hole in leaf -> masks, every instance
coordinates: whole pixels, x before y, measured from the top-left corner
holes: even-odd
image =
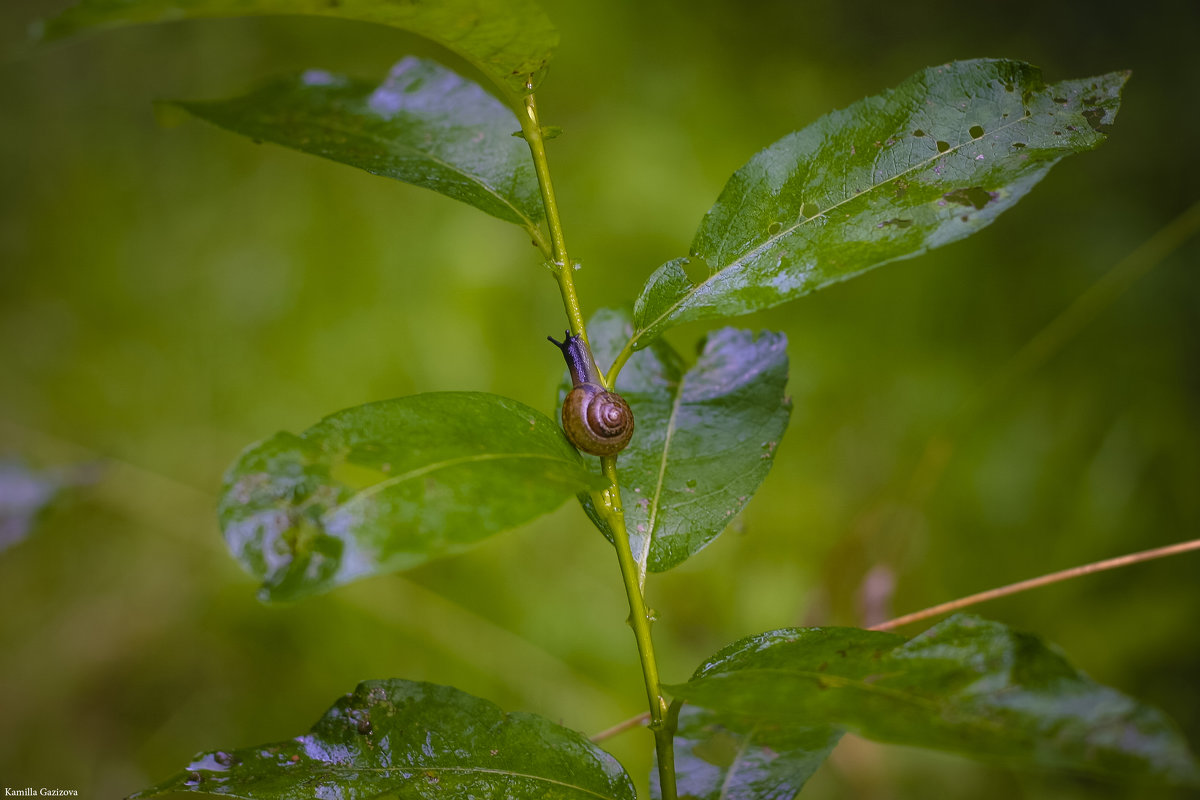
[[[769,224],[767,231],[769,236],[773,236],[777,235],[782,229],[782,224],[777,221]]]
[[[917,129],[913,132],[913,136],[917,137],[921,137],[925,136],[925,132],[921,129]]]
[[[807,218],[811,218],[817,216],[819,213],[819,207],[814,203],[808,202],[810,203],[804,203],[801,210],[802,215]]]
[[[974,125],[969,129],[969,133],[973,139],[977,139],[982,137],[985,132],[983,127],[978,125]]]
[[[978,186],[958,189],[943,195],[945,199],[956,204],[973,207],[978,210],[982,209],[991,201],[996,199],[996,195]]]
[[[1105,133],[1109,131],[1112,126],[1101,123],[1104,118],[1104,110],[1097,108],[1092,108],[1084,111],[1082,115],[1092,129],[1098,132]]]
[[[936,143],[937,148],[940,153],[945,153],[951,148],[948,142],[940,140],[939,139]]]
[[[709,277],[710,271],[706,262],[701,257],[688,257],[683,264],[683,268],[688,279],[692,284],[699,284],[704,282]]]

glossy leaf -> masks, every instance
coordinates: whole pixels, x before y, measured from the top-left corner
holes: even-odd
[[[1012,61],[977,60],[952,63],[916,74],[891,91],[858,102],[774,143],[736,172],[702,222],[693,242],[691,256],[664,264],[650,277],[635,305],[636,345],[641,348],[667,328],[689,321],[734,316],[771,307],[892,261],[909,258],[976,232],[1023,197],[1061,157],[1098,147],[1115,118],[1126,71],[1045,86],[1038,68]]]
[[[832,751],[841,736],[840,730],[827,726],[807,728],[763,721],[742,719],[705,709],[683,706],[674,738],[677,795],[698,800],[793,800],[807,781]],[[662,798],[656,769],[651,772],[652,797]]]
[[[537,181],[528,147],[510,134],[520,126],[511,110],[470,81],[433,62],[409,56],[395,65],[387,79],[378,85],[314,70],[270,84],[248,95],[229,100],[206,102],[180,102],[174,104],[209,122],[259,141],[269,141],[430,189],[472,205],[496,217],[523,226],[536,238],[543,211]]]
[[[544,798],[548,800],[636,800],[630,777],[614,759],[580,734],[529,713],[506,713],[493,704],[450,687],[399,680],[364,682],[334,705],[307,734],[273,744],[234,750],[219,750],[199,754],[181,773],[133,798],[155,797],[175,792],[193,792],[256,800],[352,800],[356,798],[399,797],[414,800],[454,798]]]
[[[514,96],[524,95],[527,80],[539,81],[558,42],[558,32],[533,0],[309,0],[83,0],[79,3],[41,25],[40,35],[47,40],[56,40],[98,29],[189,19],[281,15],[312,15],[379,24],[405,30],[435,41],[469,61]]]
[[[748,503],[770,469],[790,416],[791,402],[784,394],[788,371],[785,335],[766,331],[756,336],[748,331],[726,328],[709,334],[697,362],[689,368],[664,341],[634,355],[619,375],[617,388],[634,411],[635,431],[629,447],[620,454],[618,465],[624,514],[634,555],[644,577],[645,571],[662,572],[678,565],[716,538]],[[633,326],[626,312],[604,311],[596,315],[589,327],[589,338],[598,362],[608,364],[629,336]],[[585,510],[602,531],[609,532],[587,496],[581,497]]]
[[[362,577],[405,568],[463,550],[486,537],[550,511],[577,492],[606,485],[588,472],[554,422],[523,404],[495,395],[463,392],[422,394],[364,405],[333,414],[299,436],[283,432],[245,451],[227,474],[218,511],[225,539],[242,566],[262,581],[263,599],[286,600],[320,592]]]
[[[960,614],[909,640],[894,634],[847,628],[797,628],[764,633],[731,645],[703,664],[689,683],[668,688],[677,697],[718,712],[783,725],[833,724],[878,741],[946,750],[1023,765],[1145,777],[1195,785],[1200,774],[1181,734],[1163,713],[1093,681],[1068,664],[1062,655],[1031,635],[1015,632],[997,623]]]

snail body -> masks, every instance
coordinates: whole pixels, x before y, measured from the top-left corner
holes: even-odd
[[[547,338],[562,350],[574,385],[562,405],[562,426],[568,440],[581,451],[598,456],[612,456],[624,449],[632,437],[634,424],[633,415],[628,403],[618,394],[605,389],[591,353],[580,336],[567,335],[563,342]]]

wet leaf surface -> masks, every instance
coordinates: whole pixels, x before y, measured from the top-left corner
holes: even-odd
[[[677,697],[718,712],[784,726],[829,723],[879,741],[944,750],[1020,765],[1147,778],[1197,785],[1200,772],[1181,734],[1163,713],[1091,680],[1037,638],[976,617],[957,615],[910,640],[894,634],[847,628],[806,628],[784,629],[750,637],[725,648],[700,667],[689,683],[667,688]]]
[[[192,792],[258,800],[353,800],[358,798],[401,797],[415,800],[455,798],[545,798],[549,800],[636,800],[630,777],[614,759],[580,734],[529,713],[506,713],[493,704],[450,687],[399,680],[365,682],[336,703],[307,734],[272,744],[233,750],[218,750],[199,754],[181,773],[133,798],[149,798],[177,792]]]
[[[283,432],[246,450],[227,473],[218,512],[226,542],[243,567],[263,582],[261,595],[268,600],[288,600],[327,590],[359,578],[402,569],[463,550],[488,536],[551,511],[580,490],[603,487],[605,481],[590,474],[555,424],[539,412],[510,399],[484,393],[452,392],[416,395],[356,407],[333,414],[300,435]]]
[[[785,335],[728,328],[710,333],[696,363],[690,367],[663,341],[634,355],[621,372],[616,387],[634,411],[635,431],[629,447],[620,454],[618,462],[623,508],[633,553],[642,570],[661,572],[678,565],[716,538],[748,503],[773,464],[778,444],[790,419],[791,403],[784,393],[788,372]],[[626,312],[602,311],[593,318],[588,335],[598,362],[609,363],[633,330]],[[586,510],[602,531],[608,532],[588,497],[581,498]],[[599,461],[589,459],[596,471]]]
[[[245,96],[222,101],[173,103],[200,118],[258,141],[268,141],[439,192],[521,226],[536,236],[543,211],[532,159],[524,142],[511,135],[520,125],[510,110],[476,84],[431,61],[410,57],[396,63],[387,79],[378,85],[316,70],[275,82]]]
[[[699,800],[792,800],[832,751],[841,736],[840,731],[829,726],[805,728],[737,717],[690,706],[683,706],[674,738],[677,794]],[[651,772],[652,798],[662,798],[656,769]]]
[[[1113,122],[1128,72],[1045,85],[1039,69],[1014,61],[973,60],[926,69],[886,93],[856,102],[769,146],[734,174],[700,225],[689,257],[667,262],[650,277],[635,305],[636,346],[643,347],[668,328],[689,321],[734,316],[772,307],[889,262],[915,256],[979,231],[1024,196],[1062,157],[1098,147]]]
[[[436,2],[396,2],[389,0],[189,0],[85,0],[41,24],[40,37],[51,41],[97,30],[129,25],[203,18],[285,15],[311,15],[373,23],[409,31],[434,41],[466,59],[518,97],[525,93],[526,81],[532,76],[536,86],[558,42],[558,33],[534,0],[440,0]]]

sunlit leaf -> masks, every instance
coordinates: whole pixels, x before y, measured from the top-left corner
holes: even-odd
[[[580,734],[529,713],[506,713],[493,704],[450,687],[399,680],[362,682],[353,693],[342,698],[304,735],[271,744],[233,750],[217,750],[199,754],[181,773],[133,797],[146,798],[177,792],[192,792],[255,800],[343,800],[390,797],[430,800],[449,798],[544,798],[548,800],[636,800],[629,776],[613,758]]]
[[[1038,68],[1012,61],[961,61],[922,71],[889,92],[854,103],[769,146],[734,174],[696,233],[690,257],[667,262],[650,277],[635,305],[636,346],[644,346],[666,329],[687,321],[735,316],[774,306],[894,260],[909,258],[976,232],[1023,197],[1062,157],[1098,147],[1116,116],[1126,71],[1045,86]]]
[[[430,189],[478,207],[493,216],[523,226],[535,236],[544,212],[529,150],[522,141],[510,135],[519,125],[511,110],[476,85],[433,62],[409,56],[395,65],[386,81],[378,85],[315,70],[271,84],[245,96],[223,101],[175,103],[201,119],[260,141],[269,141]]]
[[[515,95],[524,94],[527,80],[538,82],[558,42],[558,33],[534,0],[268,0],[85,0],[41,25],[41,37],[51,41],[93,30],[129,25],[201,18],[264,16],[269,15],[313,15],[373,23],[406,30],[434,41],[463,57]]]
[[[1200,773],[1183,737],[1163,713],[1089,679],[1039,639],[978,618],[958,615],[909,640],[894,634],[847,628],[797,628],[764,633],[730,645],[700,667],[690,682],[668,688],[677,697],[718,712],[784,726],[829,723],[879,741],[952,751],[1021,765],[1147,777],[1179,783],[1198,783]]]
[[[705,709],[684,706],[679,716],[674,740],[677,795],[698,800],[793,800],[807,781],[832,751],[841,736],[841,731],[828,726],[807,728],[758,720],[747,720]],[[656,769],[651,772],[652,797],[662,798]]]
[[[299,436],[283,432],[246,450],[227,474],[218,511],[225,539],[242,566],[263,582],[263,599],[286,600],[323,591],[359,578],[410,567],[436,557],[457,553],[488,536],[550,511],[581,490],[603,487],[604,481],[590,474],[553,421],[523,404],[495,395],[463,392],[422,394],[355,407],[331,415]]]
[[[634,411],[635,431],[629,447],[620,454],[618,465],[624,514],[634,555],[642,571],[662,572],[678,565],[716,538],[748,503],[770,469],[792,408],[784,393],[788,371],[785,335],[726,328],[709,334],[696,363],[690,367],[662,340],[633,356],[621,372],[616,387]],[[626,312],[602,311],[593,318],[588,335],[598,361],[608,363],[628,338],[633,326]],[[588,497],[581,498],[586,510],[602,531],[608,531]]]

